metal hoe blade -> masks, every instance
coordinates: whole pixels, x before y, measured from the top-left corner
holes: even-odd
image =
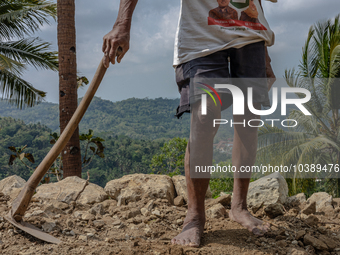
[[[44,241],[51,243],[58,244],[62,241],[42,231],[38,228],[33,225],[26,222],[22,221],[19,223],[16,221],[14,219],[9,213],[8,215],[4,217],[4,218],[16,227],[37,238]]]

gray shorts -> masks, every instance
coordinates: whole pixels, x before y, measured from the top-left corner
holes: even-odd
[[[181,95],[180,99],[180,103],[177,109],[176,115],[179,119],[183,113],[190,112],[190,105],[197,101],[200,93],[205,93],[200,90],[195,89],[196,84],[203,80],[228,79],[229,84],[235,85],[241,89],[246,96],[248,87],[253,87],[253,102],[260,103],[266,107],[270,106],[268,94],[268,89],[266,79],[265,47],[263,42],[250,44],[238,49],[232,48],[217,52],[204,57],[201,57],[179,65],[175,69],[176,77],[176,82]],[[223,102],[221,110],[227,109],[232,104],[232,99],[231,92],[227,90],[217,91]]]

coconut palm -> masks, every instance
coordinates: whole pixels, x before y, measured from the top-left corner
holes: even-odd
[[[277,127],[266,126],[259,129],[258,159],[273,165],[308,164],[319,164],[323,165],[340,163],[340,141],[339,96],[340,86],[339,82],[340,72],[340,30],[339,15],[335,19],[316,24],[310,28],[306,42],[303,48],[302,59],[300,63],[298,72],[293,69],[285,71],[285,80],[290,87],[304,88],[311,92],[311,100],[304,105],[312,115],[308,116],[304,115],[300,110],[294,110],[290,111],[289,118],[295,120],[300,124],[296,127],[287,131]],[[307,192],[315,187],[315,181],[306,179],[298,179],[299,172],[297,172],[293,179],[292,187],[295,194],[298,191],[303,192]],[[328,179],[325,189],[334,195],[340,196],[340,178],[336,179]],[[305,95],[301,94],[296,95],[302,99]]]
[[[56,18],[56,4],[45,0],[1,0],[0,5],[0,90],[2,94],[2,98],[5,99],[21,108],[27,106],[31,107],[40,101],[45,96],[45,92],[35,89],[33,85],[23,79],[22,74],[28,66],[32,66],[38,69],[48,69],[56,71],[58,67],[58,62],[57,53],[49,50],[50,44],[42,41],[38,38],[31,37],[43,24],[49,24],[49,17]]]
[[[75,0],[57,0],[58,18],[58,49],[60,62],[59,69],[59,89],[60,93],[59,98],[59,108],[60,132],[62,133],[76,110],[78,97],[77,94],[78,83],[80,80],[84,81],[86,80],[80,77],[77,83],[76,43],[75,11]],[[79,128],[77,128],[63,151],[62,164],[63,162],[63,177],[65,178],[69,176],[76,176],[81,177],[82,165],[79,136]]]

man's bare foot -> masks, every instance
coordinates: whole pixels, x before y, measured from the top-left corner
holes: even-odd
[[[205,219],[205,215],[199,215],[196,213],[192,214],[188,212],[186,217],[184,221],[182,232],[172,239],[171,242],[173,244],[184,245],[182,246],[198,247],[200,244],[200,240],[202,236],[204,231]]]
[[[240,224],[251,232],[256,235],[261,236],[265,233],[270,229],[270,225],[269,223],[265,223],[262,221],[254,217],[250,214],[248,210],[241,208],[232,208],[229,213],[229,215],[230,219]]]

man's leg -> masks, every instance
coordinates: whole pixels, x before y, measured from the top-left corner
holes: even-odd
[[[172,243],[188,246],[197,247],[200,245],[200,239],[204,231],[205,219],[205,195],[209,184],[210,174],[204,174],[200,176],[205,178],[191,178],[190,169],[195,172],[195,166],[212,166],[213,150],[213,140],[219,126],[213,127],[213,119],[220,119],[221,113],[220,105],[216,106],[211,98],[208,98],[207,103],[207,115],[203,116],[201,114],[201,110],[200,103],[196,103],[192,108],[191,121],[191,130],[190,137],[186,151],[185,160],[185,171],[187,187],[188,203],[188,211],[183,225],[183,229],[181,233],[172,239]],[[190,161],[195,163],[195,165],[190,165]]]
[[[259,117],[249,112],[245,106],[246,112],[245,116],[234,116],[234,123],[242,123],[245,119],[246,127],[241,124],[234,125],[234,138],[232,156],[232,165],[237,167],[235,168],[239,171],[241,166],[253,166],[256,158],[257,144],[257,128],[247,126],[248,120],[253,119],[258,119]],[[265,224],[260,220],[252,216],[247,209],[247,196],[251,173],[252,172],[246,173],[236,172],[234,176],[234,182],[232,206],[229,215],[231,219],[239,223],[250,231],[257,235],[263,235],[263,233],[267,232],[269,228],[269,224]],[[252,125],[258,125],[258,124],[252,121]],[[258,108],[260,106],[258,105],[254,107]]]

